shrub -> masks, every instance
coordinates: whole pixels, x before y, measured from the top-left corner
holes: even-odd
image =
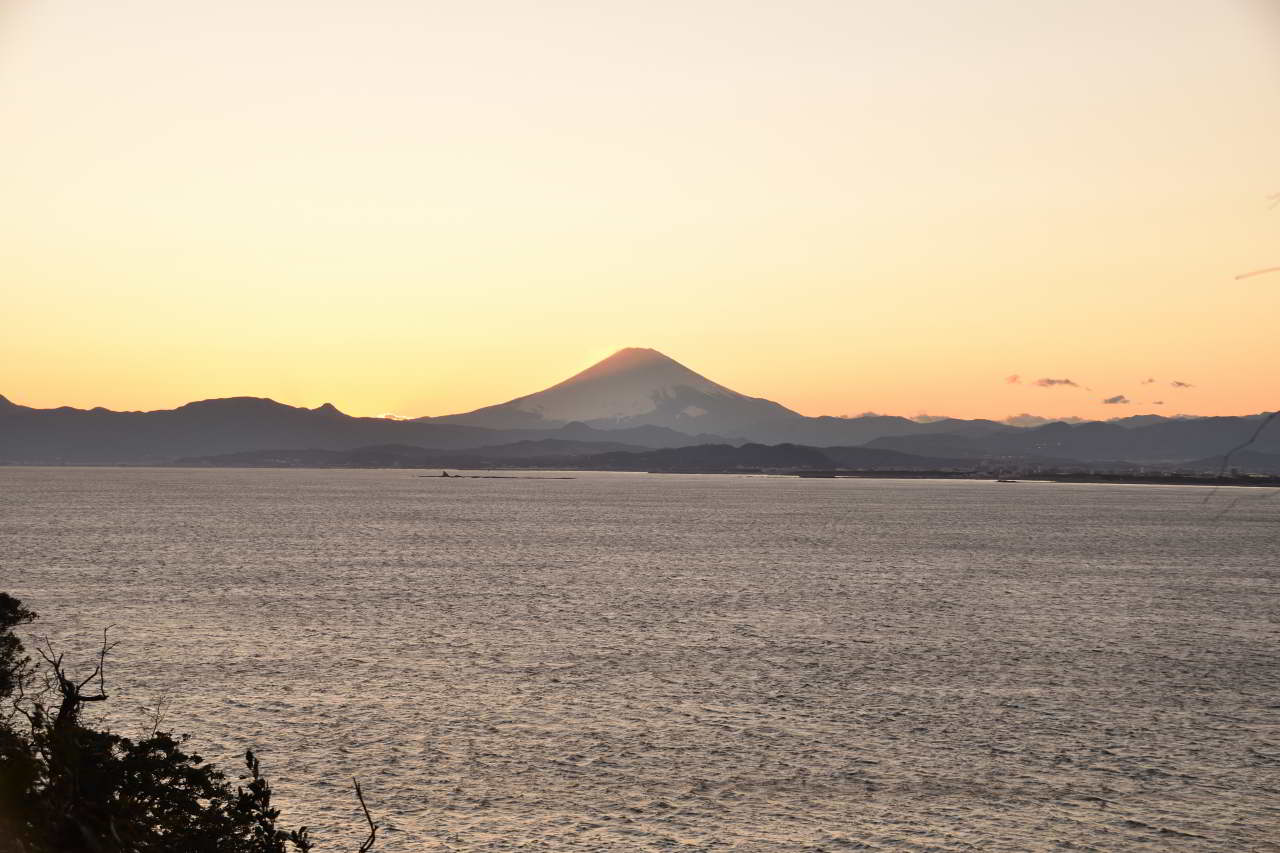
[[[156,730],[138,741],[91,727],[81,719],[85,703],[106,701],[104,664],[111,647],[104,636],[97,664],[87,677],[75,679],[48,643],[37,649],[40,660],[34,665],[14,630],[35,620],[37,616],[13,597],[0,592],[0,733],[0,853],[281,853],[312,850],[306,827],[287,831],[278,826],[279,810],[272,806],[271,789],[251,751],[246,753],[243,784],[233,784],[222,772],[186,747],[187,737]],[[370,834],[359,850],[364,853],[372,848],[377,828],[365,808]],[[357,782],[356,789],[362,808],[365,803]]]

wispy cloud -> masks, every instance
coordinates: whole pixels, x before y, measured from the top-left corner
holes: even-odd
[[[1034,384],[1039,387],[1053,387],[1057,386],[1080,387],[1077,383],[1070,379],[1064,379],[1042,378],[1037,380]]]
[[[1124,394],[1119,394],[1102,400],[1102,403],[1111,405],[1118,404],[1130,404],[1131,402]]]
[[[1164,405],[1164,401],[1153,401],[1153,405]]]
[[[1021,379],[1019,374],[1013,374],[1005,378],[1006,383],[1011,384],[1020,384]]]
[[[1174,388],[1191,388],[1195,386],[1190,383],[1185,382],[1181,381],[1175,380],[1170,382],[1170,386]]]
[[[1154,384],[1157,380],[1154,378],[1148,378],[1144,380],[1139,384],[1145,385]]]
[[[1251,277],[1265,274],[1280,271],[1280,267],[1274,266],[1255,270],[1234,276],[1236,280],[1246,279]]]

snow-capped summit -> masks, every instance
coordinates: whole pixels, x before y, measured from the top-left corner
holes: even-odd
[[[654,349],[625,348],[566,380],[537,393],[466,413],[432,420],[496,428],[546,428],[577,421],[599,428],[621,428],[650,424],[695,432],[733,433],[736,427],[771,419],[798,416],[790,410],[772,401],[749,397],[707,379]]]

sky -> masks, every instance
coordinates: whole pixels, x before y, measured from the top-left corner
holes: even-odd
[[[650,2],[186,0],[0,0],[0,393],[21,405],[161,409],[208,397],[252,395],[310,407],[329,401],[350,414],[443,415],[541,390],[624,346],[654,347],[721,384],[811,414],[1119,416],[1142,413],[1242,414],[1280,405],[1280,273],[1237,280],[1236,274],[1280,264],[1280,211],[1267,198],[1280,190],[1280,11],[1270,0],[733,0]]]

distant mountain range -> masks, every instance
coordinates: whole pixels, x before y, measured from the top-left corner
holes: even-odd
[[[651,425],[603,432],[578,423],[537,430],[498,430],[456,424],[347,416],[328,403],[315,409],[292,407],[267,399],[243,397],[193,402],[172,410],[144,412],[118,412],[99,408],[84,410],[69,408],[37,409],[16,405],[0,396],[0,464],[137,464],[166,463],[178,458],[275,449],[349,450],[374,445],[400,444],[441,449],[463,449],[532,441],[553,440],[581,444],[597,440],[603,443],[595,452],[624,446],[648,449],[720,441],[722,436],[692,435]]]
[[[1266,415],[1242,417],[1211,417],[1183,420],[1165,420],[1142,426],[1128,427],[1113,423],[1089,422],[1077,424],[1053,423],[1033,428],[981,435],[966,435],[955,433],[885,436],[867,442],[867,446],[915,454],[971,459],[1043,459],[1103,462],[1117,461],[1163,463],[1195,460],[1220,455],[1247,442],[1262,425]],[[1280,453],[1280,419],[1270,421],[1250,446],[1251,450],[1262,453]]]
[[[1263,425],[1265,416],[1195,418],[1140,415],[1108,422],[1054,423],[1025,427],[991,420],[939,418],[918,421],[894,416],[805,417],[775,402],[742,394],[707,379],[653,349],[628,348],[543,391],[470,412],[440,417],[399,420],[348,416],[329,404],[312,409],[292,407],[267,399],[243,397],[198,401],[170,410],[131,412],[73,408],[37,409],[15,404],[0,395],[0,464],[149,464],[239,454],[318,452],[334,454],[358,451],[368,458],[440,458],[442,464],[461,465],[460,460],[564,460],[712,445],[733,447],[751,444],[760,459],[770,456],[760,446],[820,447],[827,456],[839,449],[897,455],[900,467],[951,462],[1004,461],[1170,464],[1214,459],[1247,441]],[[1232,457],[1231,465],[1267,466],[1280,451],[1280,418],[1263,428],[1246,451]],[[655,468],[680,454],[648,460]],[[1018,423],[1038,423],[1033,416],[1017,416]],[[700,451],[704,460],[721,451]]]

